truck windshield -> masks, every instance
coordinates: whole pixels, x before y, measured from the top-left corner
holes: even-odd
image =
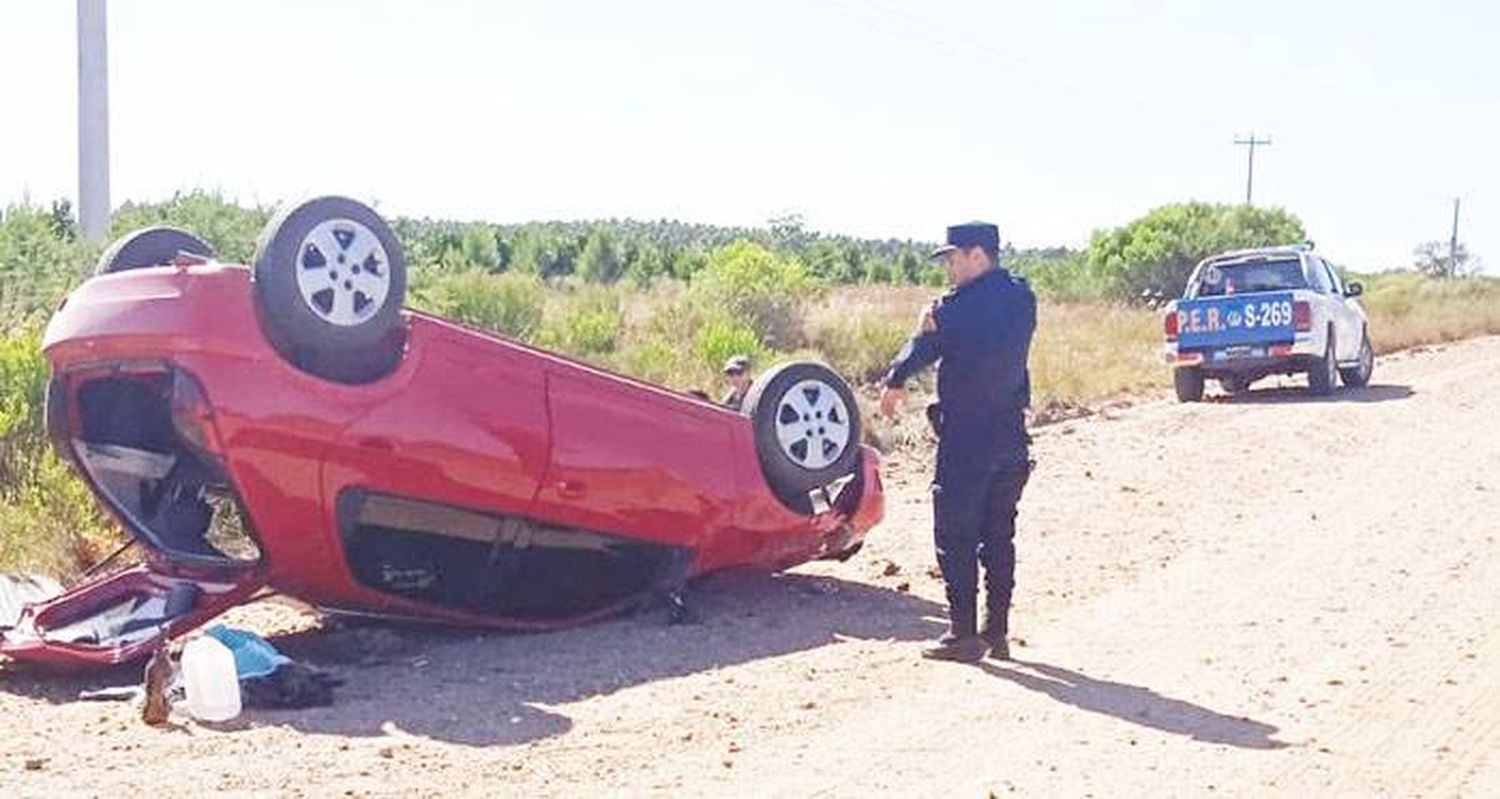
[[[1237,294],[1286,290],[1306,288],[1307,284],[1300,261],[1294,258],[1283,260],[1244,262],[1205,266],[1198,277],[1195,296],[1223,296]]]

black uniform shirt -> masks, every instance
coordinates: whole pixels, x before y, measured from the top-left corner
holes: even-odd
[[[1027,282],[998,267],[946,293],[934,313],[936,332],[915,334],[893,361],[884,384],[902,388],[910,377],[939,359],[938,394],[943,418],[942,446],[953,454],[967,453],[985,458],[1014,454],[1025,456],[1027,439],[1024,424],[1024,409],[1030,406],[1028,355],[1036,320],[1036,300]]]

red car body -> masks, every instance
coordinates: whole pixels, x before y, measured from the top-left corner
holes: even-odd
[[[107,664],[136,659],[267,587],[321,607],[371,614],[520,629],[540,629],[598,618],[639,599],[661,575],[621,577],[605,569],[580,574],[623,580],[617,592],[552,605],[546,586],[490,602],[433,598],[431,574],[402,572],[408,557],[424,563],[419,544],[434,523],[456,538],[446,566],[462,570],[486,540],[517,558],[534,521],[563,548],[534,551],[559,562],[541,570],[567,588],[567,558],[621,547],[684,578],[737,566],[781,567],[852,552],[884,513],[878,455],[865,446],[857,479],[820,513],[795,513],[774,495],[760,472],[750,418],[703,401],[417,312],[404,312],[405,353],[390,375],[356,386],[313,377],[288,362],[265,339],[247,267],[209,263],[136,269],[93,277],[75,290],[49,323],[43,346],[54,373],[48,416],[52,437],[123,525],[145,545],[146,563],[28,607],[19,626],[0,636],[0,650],[13,657],[60,664]],[[136,394],[166,404],[171,425],[221,471],[245,516],[260,557],[237,563],[180,550],[140,521],[138,507],[111,495],[139,491],[89,465],[132,451],[90,441],[90,425],[105,430],[134,407]],[[165,611],[152,631],[108,640],[63,641],[51,633],[127,598],[159,600],[184,581],[198,587],[191,608]],[[362,503],[358,518],[403,519],[412,526],[372,539],[389,552],[359,566],[360,534],[340,508],[353,497]],[[128,387],[112,395],[90,386]]]

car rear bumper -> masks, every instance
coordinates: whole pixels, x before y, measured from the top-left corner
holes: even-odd
[[[859,496],[851,511],[846,511],[846,516],[824,540],[819,558],[838,559],[846,558],[862,546],[865,535],[884,518],[885,500],[880,473],[880,458],[878,452],[869,447],[864,447],[861,474],[858,484]]]
[[[1309,355],[1292,355],[1294,356],[1271,358],[1248,358],[1212,363],[1205,363],[1199,367],[1203,375],[1210,378],[1225,377],[1246,377],[1252,379],[1275,374],[1300,374],[1318,368],[1319,358]]]
[[[1226,374],[1234,375],[1250,373],[1271,374],[1304,372],[1315,366],[1322,353],[1322,342],[1310,334],[1299,333],[1294,341],[1264,342],[1232,346],[1197,348],[1180,348],[1174,344],[1167,344],[1162,353],[1163,362],[1175,368],[1195,368],[1207,375]]]

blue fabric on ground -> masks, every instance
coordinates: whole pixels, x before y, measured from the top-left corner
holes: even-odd
[[[227,627],[223,625],[216,625],[207,629],[205,633],[220,641],[230,650],[234,658],[237,677],[241,680],[269,675],[282,665],[291,662],[290,658],[282,654],[263,638],[251,632]]]

